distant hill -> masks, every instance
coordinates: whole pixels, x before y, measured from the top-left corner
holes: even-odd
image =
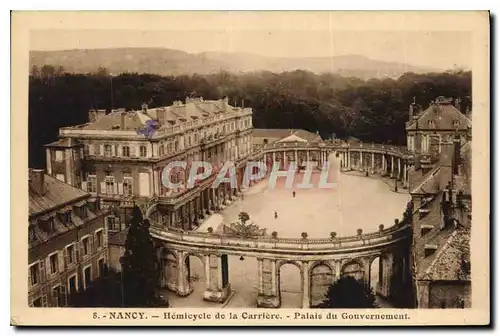
[[[54,51],[30,51],[30,68],[35,65],[39,67],[46,65],[62,66],[68,72],[80,73],[95,72],[100,66],[114,73],[131,72],[160,74],[158,75],[205,74],[217,73],[222,70],[234,72],[246,72],[263,71],[280,72],[301,69],[316,73],[333,72],[345,76],[350,76],[364,79],[389,77],[396,78],[406,72],[422,73],[440,70],[400,63],[375,60],[359,55],[347,55],[331,57],[296,58],[275,58],[243,53],[206,52],[197,54],[188,53],[183,51],[161,48],[115,48],[111,49],[85,49]]]

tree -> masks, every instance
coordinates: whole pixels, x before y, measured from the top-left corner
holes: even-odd
[[[126,307],[153,307],[162,305],[161,301],[156,294],[156,289],[160,274],[158,261],[154,244],[149,232],[149,220],[143,218],[142,212],[137,205],[133,207],[132,217],[125,246],[126,250],[121,260],[123,273],[124,301]]]
[[[246,223],[250,218],[249,214],[246,212],[240,212],[238,216],[238,217],[242,224],[246,224]]]
[[[324,301],[315,308],[377,308],[375,301],[375,295],[370,287],[350,276],[346,276],[340,278],[329,287]]]

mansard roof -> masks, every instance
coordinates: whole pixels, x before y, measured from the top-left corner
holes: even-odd
[[[440,281],[470,280],[470,271],[467,271],[467,264],[470,263],[470,231],[461,229],[453,232],[442,246],[435,252],[435,256],[427,269],[423,270],[420,275],[423,279],[425,277],[431,280]]]
[[[438,97],[435,102],[432,102],[427,109],[420,113],[420,114],[416,120],[411,120],[406,128],[407,130],[426,129],[430,129],[429,124],[430,121],[434,121],[433,130],[467,130],[471,125],[471,120],[461,112],[452,104],[451,99],[447,99],[443,97]],[[456,119],[459,122],[458,127],[453,124]]]
[[[29,216],[32,217],[52,210],[56,210],[61,207],[72,202],[76,202],[86,196],[91,196],[88,193],[56,179],[50,175],[44,174],[43,182],[44,186],[43,192],[40,193],[34,184],[39,182],[33,179],[29,179]]]
[[[143,128],[150,119],[162,119],[162,124],[159,128],[166,128],[187,122],[205,118],[218,114],[232,111],[239,108],[234,107],[228,104],[226,100],[203,100],[203,98],[187,98],[185,102],[175,101],[172,105],[152,108],[145,107],[140,110],[127,112],[123,109],[113,110],[112,112],[100,117],[98,120],[77,127],[81,129],[98,130],[122,130],[131,131]],[[125,117],[124,128],[121,128],[122,120],[122,113]]]

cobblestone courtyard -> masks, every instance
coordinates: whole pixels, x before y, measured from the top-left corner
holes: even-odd
[[[297,174],[293,188],[289,189],[284,187],[285,178],[279,178],[276,188],[268,189],[268,181],[265,180],[245,191],[244,198],[236,201],[230,205],[219,214],[214,215],[199,228],[205,230],[209,226],[215,228],[223,222],[228,223],[237,220],[239,211],[247,211],[253,222],[262,228],[266,228],[268,234],[276,230],[279,237],[290,238],[299,238],[302,232],[306,232],[310,238],[320,238],[329,237],[330,232],[336,232],[338,236],[346,236],[355,235],[358,228],[362,229],[364,233],[376,231],[381,223],[386,227],[393,225],[394,218],[400,218],[409,199],[407,194],[392,192],[386,183],[378,179],[340,173],[340,161],[332,156],[329,159],[329,172],[328,182],[336,182],[336,187],[328,189],[298,189],[296,185],[301,182],[303,173]],[[229,278],[233,292],[229,300],[223,304],[216,304],[203,301],[204,282],[202,262],[196,257],[191,257],[191,273],[194,283],[194,292],[186,298],[181,298],[172,293],[166,293],[173,307],[255,307],[257,294],[257,261],[254,257],[240,260],[240,256],[229,256]],[[300,289],[300,273],[298,268],[293,265],[285,265],[280,269],[281,278],[282,308],[301,308]],[[318,172],[313,174],[312,183],[316,185],[320,177]],[[296,191],[296,197],[292,196],[292,191]],[[278,218],[274,218],[275,210],[278,214]]]

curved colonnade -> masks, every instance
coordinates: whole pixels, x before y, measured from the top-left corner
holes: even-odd
[[[162,271],[161,286],[169,289],[180,296],[188,296],[193,290],[193,285],[190,281],[190,269],[189,256],[197,256],[203,262],[205,284],[204,301],[225,302],[231,290],[229,275],[228,255],[233,255],[258,258],[258,284],[257,307],[277,308],[281,306],[280,283],[280,267],[286,264],[294,264],[299,268],[301,276],[301,286],[302,308],[308,308],[320,302],[330,284],[341,276],[349,274],[370,285],[372,261],[379,259],[379,269],[376,293],[399,306],[410,306],[409,299],[401,296],[411,285],[410,249],[411,245],[411,216],[395,222],[392,226],[375,232],[349,237],[333,237],[321,239],[265,237],[253,238],[243,238],[212,233],[193,232],[182,227],[170,227],[155,219],[153,213],[150,231],[157,244]],[[341,171],[354,170],[389,176],[402,181],[403,186],[407,186],[407,172],[412,156],[402,148],[391,146],[364,144],[349,145],[339,144],[280,143],[267,145],[256,149],[248,160],[260,160],[265,163],[280,162],[285,170],[288,163],[310,160],[323,164],[331,153],[335,153],[341,159]],[[240,193],[222,185],[222,194],[208,190],[207,199],[201,194],[205,202],[194,203],[194,213],[202,215],[216,211]]]

